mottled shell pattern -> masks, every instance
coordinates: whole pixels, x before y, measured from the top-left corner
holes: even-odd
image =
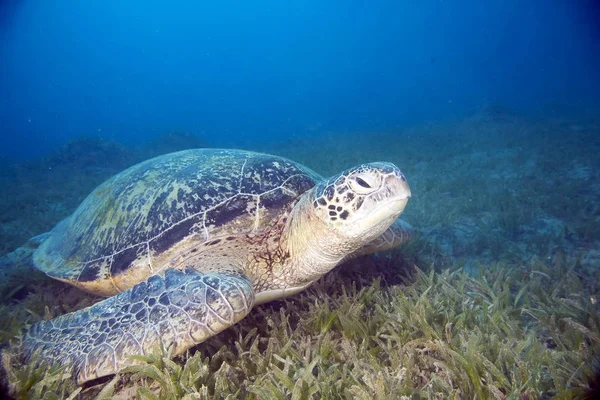
[[[93,191],[72,215],[54,228],[50,236],[33,255],[37,267],[52,277],[65,281],[93,293],[109,296],[127,289],[165,268],[184,249],[189,252],[189,241],[217,245],[220,241],[255,232],[274,224],[283,213],[289,211],[300,195],[312,187],[322,179],[317,173],[297,163],[280,157],[238,150],[206,149],[195,149],[164,155],[138,164],[112,177]]]

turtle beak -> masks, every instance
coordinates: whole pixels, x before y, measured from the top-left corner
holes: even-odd
[[[385,205],[387,208],[391,214],[399,216],[404,210],[408,201],[408,198],[403,198],[405,199],[394,200]]]
[[[390,212],[397,216],[402,213],[411,195],[411,191],[405,177],[399,170],[395,170],[393,174],[388,175],[384,180],[383,185],[386,191],[389,191],[390,195],[390,200],[385,205]]]

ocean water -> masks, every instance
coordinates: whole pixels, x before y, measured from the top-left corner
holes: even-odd
[[[598,53],[598,11],[593,0],[576,4],[558,1],[462,3],[430,1],[417,5],[406,2],[320,2],[316,1],[201,4],[191,1],[168,7],[158,1],[120,3],[101,1],[66,3],[55,1],[37,2],[9,0],[2,3],[1,47],[2,65],[1,87],[2,159],[21,160],[42,155],[73,138],[85,135],[114,139],[125,144],[136,144],[169,131],[193,132],[218,146],[242,146],[312,132],[396,129],[424,122],[441,122],[466,116],[490,104],[530,113],[594,112],[598,106]]]
[[[43,383],[43,373],[27,386],[14,372],[21,361],[18,335],[37,321],[67,313],[100,300],[36,273],[31,256],[41,239],[30,241],[70,215],[101,182],[143,160],[187,148],[234,148],[284,156],[329,177],[364,162],[391,161],[402,170],[413,192],[401,218],[414,228],[413,240],[397,249],[358,260],[365,266],[356,282],[382,277],[399,270],[431,270],[436,277],[450,271],[491,285],[472,307],[500,308],[497,298],[509,296],[494,322],[507,317],[520,333],[513,333],[522,343],[531,335],[542,350],[529,350],[533,345],[523,346],[516,364],[536,377],[519,381],[498,354],[471,373],[466,366],[446,367],[472,353],[449,340],[487,324],[484,317],[472,326],[442,310],[448,320],[437,327],[457,356],[454,360],[431,346],[418,351],[437,362],[416,371],[418,362],[394,363],[387,358],[380,362],[387,367],[369,379],[368,355],[382,352],[380,342],[354,358],[353,383],[325,392],[325,381],[316,381],[275,362],[252,373],[237,364],[245,358],[233,344],[241,333],[285,313],[296,316],[299,331],[292,341],[307,343],[325,330],[311,331],[301,323],[313,314],[290,304],[261,308],[221,341],[195,351],[211,360],[221,344],[232,354],[205,363],[213,376],[228,374],[217,361],[227,359],[237,378],[229,385],[203,381],[209,396],[262,398],[256,382],[269,382],[284,398],[293,397],[279,370],[295,381],[302,375],[308,398],[418,398],[432,392],[438,398],[507,398],[518,393],[529,398],[584,397],[584,391],[595,388],[593,377],[600,361],[600,6],[595,1],[3,1],[0,4],[0,344],[13,359],[5,361],[6,389],[13,396],[37,396],[45,390],[66,398],[78,385]],[[418,290],[420,283],[390,278],[382,293],[391,293],[401,286]],[[344,302],[327,277],[318,286],[335,304]],[[140,381],[121,381],[115,396],[132,397]],[[349,332],[341,321],[336,332],[358,349],[361,336]],[[320,380],[326,370],[335,376],[336,364],[311,366]],[[536,288],[551,287],[546,303],[535,297]],[[503,330],[481,334],[482,342],[493,343]],[[298,304],[313,304],[317,292],[300,295]],[[507,276],[503,284],[494,284],[484,271],[496,271],[494,277]],[[354,275],[341,276],[350,294]],[[259,327],[259,336],[267,337],[273,331]]]

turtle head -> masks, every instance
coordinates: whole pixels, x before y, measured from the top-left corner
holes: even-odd
[[[393,163],[377,162],[358,166],[347,170],[319,184],[314,193],[313,206],[318,217],[339,236],[346,238],[354,245],[360,245],[368,242],[380,236],[398,217],[403,211],[411,194],[410,189],[403,174]]]
[[[389,244],[396,243],[394,231],[400,232],[399,238],[406,239],[403,226],[395,230],[387,231],[403,211],[412,193],[404,176],[396,166],[390,163],[378,162],[358,166],[347,170],[320,183],[307,192],[294,208],[288,223],[287,237],[292,263],[293,274],[288,272],[289,280],[287,284],[300,286],[314,281],[344,260],[357,254],[366,254],[377,248],[390,248]],[[391,238],[386,236],[383,244],[373,241],[381,239],[385,232],[390,232]]]

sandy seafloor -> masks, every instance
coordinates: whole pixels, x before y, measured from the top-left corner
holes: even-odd
[[[281,155],[307,165],[326,177],[359,163],[379,160],[393,162],[405,173],[412,190],[412,196],[402,217],[418,230],[420,245],[409,257],[420,265],[432,265],[439,270],[460,267],[473,274],[487,265],[502,263],[507,268],[518,268],[535,260],[550,264],[558,258],[566,260],[584,284],[576,295],[589,301],[591,308],[597,312],[600,287],[600,126],[599,122],[553,118],[534,119],[502,111],[490,111],[454,122],[422,124],[409,129],[385,132],[313,132],[280,142],[255,143],[248,149]],[[4,273],[19,268],[30,271],[28,266],[15,265],[20,253],[10,253],[31,237],[50,230],[54,224],[70,214],[89,192],[111,175],[146,158],[179,149],[211,145],[210,139],[186,134],[170,133],[159,139],[131,149],[107,140],[92,138],[78,139],[41,159],[18,165],[0,165],[0,238],[1,263]],[[33,279],[31,273],[27,277],[3,291],[4,314],[9,313],[30,295],[26,279]],[[67,311],[56,296],[49,295],[46,306],[54,314]],[[61,284],[44,282],[44,277],[35,275],[36,285],[53,290],[65,290]],[[42,317],[32,314],[23,324]],[[592,331],[599,328],[593,324],[585,327]],[[593,363],[596,352],[586,362]]]

